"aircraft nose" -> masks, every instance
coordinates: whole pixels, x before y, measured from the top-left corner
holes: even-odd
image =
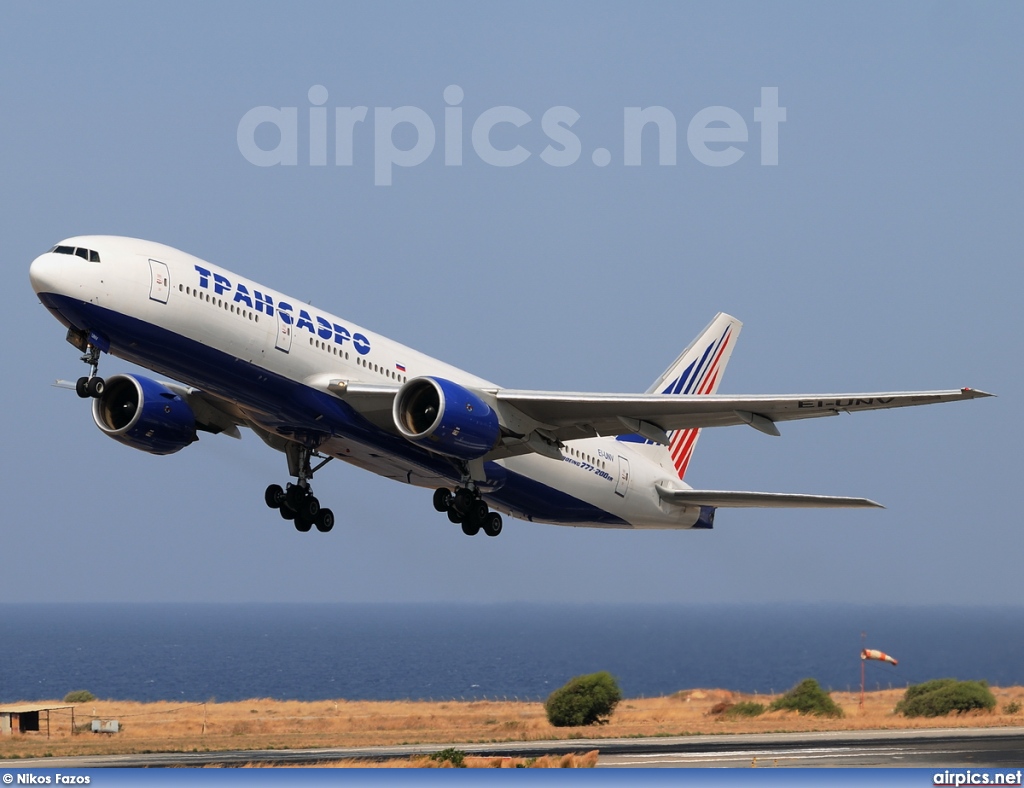
[[[48,252],[39,256],[31,263],[29,274],[33,289],[38,294],[49,292],[60,292],[59,286],[61,269],[64,267],[63,262],[58,255]]]

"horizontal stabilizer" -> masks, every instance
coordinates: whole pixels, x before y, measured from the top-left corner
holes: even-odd
[[[740,491],[711,491],[687,489],[673,489],[658,483],[656,487],[659,496],[665,501],[681,505],[696,506],[707,506],[723,508],[885,508],[876,502],[865,498],[860,498],[802,494],[775,493]]]

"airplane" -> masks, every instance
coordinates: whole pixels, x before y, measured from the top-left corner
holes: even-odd
[[[743,324],[721,312],[643,394],[559,392],[508,389],[437,360],[301,301],[169,246],[133,238],[97,235],[64,239],[30,263],[30,281],[41,302],[67,330],[67,341],[79,350],[90,371],[72,386],[83,399],[91,398],[93,421],[103,433],[123,444],[156,455],[172,454],[197,441],[200,432],[238,437],[243,426],[286,456],[290,483],[268,485],[264,502],[301,532],[332,530],[336,518],[312,493],[311,479],[334,458],[401,482],[433,490],[433,507],[468,534],[500,535],[504,515],[528,521],[574,526],[638,529],[709,529],[719,507],[881,507],[870,499],[820,495],[693,489],[683,480],[703,428],[743,425],[776,437],[779,422],[856,412],[973,399],[992,395],[970,388],[919,392],[730,396],[716,393]],[[173,380],[162,381],[131,373],[99,377],[101,355],[117,356]]]

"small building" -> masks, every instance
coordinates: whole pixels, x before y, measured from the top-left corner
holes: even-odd
[[[10,735],[16,733],[40,732],[41,728],[41,715],[45,713],[45,727],[48,738],[50,734],[50,711],[61,709],[71,709],[72,731],[74,731],[74,706],[64,705],[48,707],[31,704],[18,704],[14,705],[0,706],[0,735]]]

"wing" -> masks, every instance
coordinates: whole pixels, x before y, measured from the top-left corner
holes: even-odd
[[[172,390],[186,400],[195,417],[197,429],[216,434],[223,434],[238,439],[242,438],[238,426],[251,426],[247,418],[234,404],[206,392],[177,383],[161,380],[161,384]]]
[[[771,435],[778,435],[777,422],[837,415],[841,413],[886,409],[973,399],[992,395],[976,389],[966,388],[940,391],[746,396],[573,393],[492,389],[476,390],[495,405],[501,417],[503,441],[487,459],[532,452],[558,456],[558,444],[564,441],[591,437],[637,434],[658,443],[668,443],[669,431],[746,424]],[[356,383],[316,375],[306,382],[343,400],[372,423],[389,432],[396,432],[390,410],[399,386]]]
[[[533,391],[499,390],[494,393],[498,402],[516,409],[544,429],[550,438],[561,441],[589,437],[635,433],[659,443],[667,443],[666,433],[676,430],[746,424],[769,434],[778,435],[777,422],[837,415],[841,413],[894,408],[973,399],[992,395],[974,388],[941,391],[831,394],[733,396],[709,395],[673,396],[537,392]]]

